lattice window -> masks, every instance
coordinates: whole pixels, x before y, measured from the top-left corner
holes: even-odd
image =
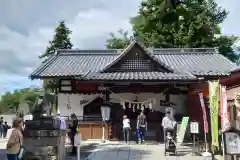
[[[154,70],[154,63],[148,56],[143,54],[144,53],[134,52],[136,53],[132,53],[126,56],[122,61],[116,68],[117,71],[150,71]]]

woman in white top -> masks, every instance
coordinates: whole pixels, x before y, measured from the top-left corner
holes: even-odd
[[[130,129],[131,129],[130,125],[130,121],[125,114],[123,117],[123,126],[124,140],[124,141],[127,143],[125,144],[130,143],[130,138],[129,140],[130,136],[129,138],[130,134]]]

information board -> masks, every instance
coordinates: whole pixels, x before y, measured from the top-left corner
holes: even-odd
[[[240,154],[240,138],[238,134],[233,132],[225,132],[225,141],[226,149],[226,153],[229,154],[235,155],[236,154]]]
[[[198,122],[190,122],[190,133],[194,134],[198,134],[199,132],[199,126]]]

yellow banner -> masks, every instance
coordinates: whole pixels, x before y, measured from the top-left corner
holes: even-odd
[[[214,82],[209,82],[209,90],[210,112],[211,128],[212,146],[220,147],[219,146],[219,142],[218,138],[219,134],[218,129],[218,125],[219,107],[219,81],[212,81]]]

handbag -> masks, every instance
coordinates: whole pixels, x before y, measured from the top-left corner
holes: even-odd
[[[74,146],[78,147],[79,146],[81,145],[81,138],[80,134],[76,134],[74,137]]]
[[[18,160],[22,160],[24,155],[25,150],[24,149],[22,146],[21,140],[19,134],[18,135],[20,145],[20,149],[18,155]]]

